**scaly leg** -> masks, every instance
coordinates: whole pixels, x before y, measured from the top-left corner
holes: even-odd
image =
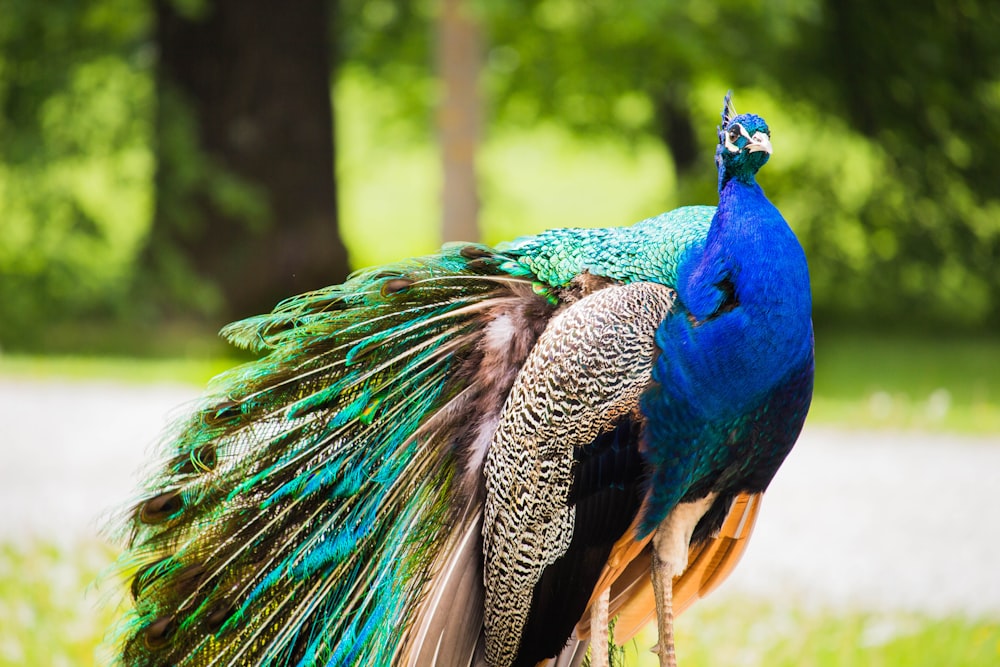
[[[606,588],[592,606],[590,620],[590,644],[591,658],[590,663],[591,667],[609,667],[608,641],[608,622],[610,589]]]
[[[657,614],[658,643],[655,649],[659,659],[660,667],[677,667],[674,639],[673,626],[674,618],[672,600],[672,590],[674,574],[673,569],[670,563],[661,559],[655,548],[652,554],[652,561],[651,574]]]
[[[661,523],[654,534],[651,564],[651,574],[656,608],[659,640],[656,649],[661,667],[676,667],[673,630],[674,618],[672,598],[673,579],[684,572],[688,564],[688,552],[692,534],[698,522],[715,500],[717,494],[711,493],[700,500],[678,504]]]

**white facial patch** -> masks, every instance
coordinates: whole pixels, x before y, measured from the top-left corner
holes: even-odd
[[[738,153],[741,149],[731,139],[734,129],[738,128],[741,135],[750,141],[751,137],[743,126],[737,123],[730,126],[724,134],[724,147],[732,153]]]

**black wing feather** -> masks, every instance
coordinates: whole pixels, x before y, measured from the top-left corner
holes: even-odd
[[[641,424],[630,415],[618,421],[614,428],[600,435],[590,444],[576,450],[573,485],[568,502],[576,507],[573,537],[567,552],[546,569],[534,589],[531,608],[515,666],[529,666],[559,654],[584,612],[613,546],[629,527],[638,512],[643,495],[644,479],[642,458],[638,448]]]

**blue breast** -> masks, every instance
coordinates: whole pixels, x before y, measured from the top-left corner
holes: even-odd
[[[693,251],[680,267],[677,290],[681,309],[662,324],[657,336],[662,352],[656,371],[662,384],[678,388],[677,397],[691,402],[707,420],[743,415],[805,359],[811,349],[811,296],[806,258],[799,242],[776,208],[767,199],[759,187],[732,180],[724,190],[704,247]]]
[[[807,386],[799,378],[812,363],[811,295],[805,253],[786,222],[757,185],[731,180],[725,186],[705,242],[690,251],[679,266],[677,288],[678,307],[659,327],[656,338],[660,353],[653,370],[654,385],[641,402],[647,422],[644,451],[651,468],[651,504],[643,525],[651,530],[701,477],[718,471],[733,456],[734,442],[747,420],[756,419],[774,397],[792,392],[791,400],[811,388],[811,369]],[[773,434],[778,446],[790,448],[801,426],[801,418],[788,434]],[[765,447],[769,434],[756,433],[753,447]]]

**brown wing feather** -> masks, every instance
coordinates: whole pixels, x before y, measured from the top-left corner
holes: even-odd
[[[673,594],[674,614],[678,615],[720,585],[734,569],[745,551],[759,511],[762,494],[741,493],[736,498],[718,534],[714,538],[690,548],[688,569],[674,581]],[[648,623],[655,619],[655,604],[650,576],[650,536],[638,542],[633,538],[634,530],[629,530],[613,549],[591,600],[591,604],[604,589],[610,587],[611,593],[609,612],[611,617],[619,617],[615,626],[615,639],[620,645],[629,640]],[[581,640],[589,637],[590,606],[576,628],[576,637]]]

